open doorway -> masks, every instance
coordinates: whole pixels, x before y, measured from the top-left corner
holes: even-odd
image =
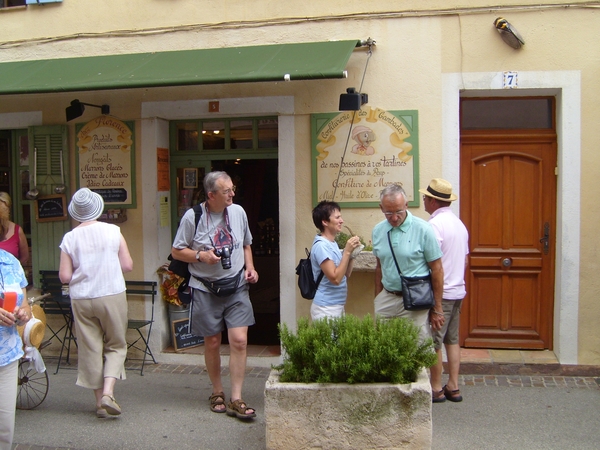
[[[236,189],[234,202],[243,207],[246,212],[253,239],[253,256],[255,267],[259,275],[259,282],[250,286],[250,298],[253,306],[256,324],[248,329],[248,345],[280,345],[277,327],[280,319],[279,234],[279,208],[278,163],[276,159],[237,159],[235,160],[211,160],[211,170],[221,170],[227,172],[231,177]],[[224,343],[226,338],[226,333],[224,333]]]

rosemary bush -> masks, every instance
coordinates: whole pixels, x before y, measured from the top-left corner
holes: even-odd
[[[282,364],[273,368],[281,370],[280,381],[285,382],[320,383],[368,383],[385,382],[404,384],[414,382],[421,368],[430,367],[437,362],[432,339],[419,344],[418,329],[409,319],[385,319],[378,318],[374,321],[370,315],[360,318],[347,314],[340,318],[326,318],[309,323],[307,318],[299,319],[297,333],[291,333],[286,324],[280,324],[279,328],[284,359]]]

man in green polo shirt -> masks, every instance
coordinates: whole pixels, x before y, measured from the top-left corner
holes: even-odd
[[[419,334],[421,341],[432,336],[428,325],[428,318],[434,330],[440,329],[445,321],[442,306],[443,284],[442,252],[432,227],[428,222],[412,215],[408,210],[408,200],[405,192],[401,186],[392,183],[382,190],[380,196],[380,207],[386,219],[376,225],[372,232],[373,252],[377,259],[375,274],[375,314],[386,318],[399,317],[409,318],[421,329]],[[392,254],[392,248],[403,276],[412,277],[431,275],[435,304],[432,310],[408,311],[404,309],[401,291],[402,287],[401,279]]]

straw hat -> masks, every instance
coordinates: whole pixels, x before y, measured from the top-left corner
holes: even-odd
[[[46,315],[42,308],[37,304],[32,306],[32,317],[25,325],[17,327],[19,333],[26,345],[30,345],[39,348],[44,338],[46,326]]]
[[[443,179],[439,178],[435,178],[431,180],[431,181],[427,189],[420,189],[419,192],[429,197],[437,199],[443,201],[452,201],[457,200],[458,197],[452,193],[452,188],[451,184],[447,181]]]
[[[104,203],[101,196],[87,188],[80,188],[73,196],[68,208],[69,213],[72,218],[80,222],[84,222],[96,220],[102,213],[104,209]]]

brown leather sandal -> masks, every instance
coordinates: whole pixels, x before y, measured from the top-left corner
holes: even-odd
[[[446,401],[446,397],[444,394],[444,390],[443,387],[440,391],[436,392],[432,392],[432,403],[439,403],[444,402]]]
[[[212,394],[209,398],[210,404],[210,411],[217,413],[224,413],[228,410],[225,406],[225,396],[224,392],[221,392]]]
[[[459,389],[454,390],[450,390],[446,384],[443,389],[446,399],[453,402],[461,402],[463,399]]]
[[[242,399],[238,399],[234,401],[230,401],[227,407],[227,414],[230,416],[234,416],[238,418],[243,420],[252,418],[256,417],[256,413],[254,408],[247,407],[246,403]]]

